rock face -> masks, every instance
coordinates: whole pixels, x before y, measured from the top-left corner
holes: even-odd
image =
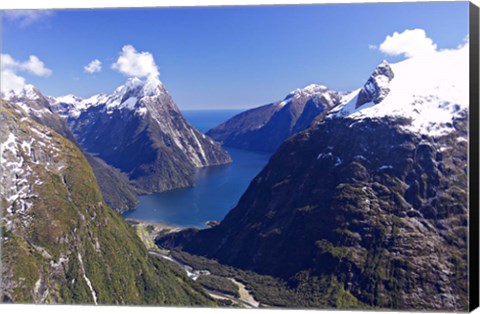
[[[6,97],[10,103],[22,109],[31,118],[37,122],[52,129],[73,143],[77,144],[74,136],[67,124],[56,112],[64,113],[72,109],[71,107],[63,108],[57,103],[52,104],[52,98],[44,96],[38,89],[31,85],[27,85],[23,90],[18,93],[11,92]],[[126,176],[116,169],[88,153],[84,153],[92,168],[96,177],[105,200],[108,205],[118,212],[122,212],[134,208],[138,202],[137,194]],[[81,100],[72,96],[68,99]]]
[[[468,309],[467,264],[468,200],[467,173],[468,87],[468,46],[455,51],[439,52],[425,58],[411,59],[389,66],[393,75],[388,85],[389,92],[371,93],[370,101],[359,107],[355,106],[373,83],[370,79],[364,88],[350,94],[348,99],[324,119],[318,119],[311,127],[287,140],[272,157],[266,167],[252,182],[238,204],[218,226],[203,230],[189,230],[158,239],[159,246],[176,247],[192,253],[214,258],[223,263],[283,278],[292,286],[306,291],[306,298],[324,299],[329,292],[318,287],[341,286],[341,294],[348,292],[350,303],[345,305],[344,300],[334,300],[339,307],[357,304],[384,308],[426,310],[464,310]],[[387,67],[383,63],[374,76]]]
[[[224,123],[208,131],[207,135],[227,146],[251,150],[272,152],[276,150],[285,139],[307,128],[318,115],[325,114],[332,108],[340,103],[341,97],[338,93],[330,90],[324,86],[313,84],[302,89],[298,89],[288,94],[284,100],[240,113]]]
[[[64,97],[51,102],[58,112],[66,115],[67,121],[81,146],[87,151],[100,158],[108,164],[126,173],[138,190],[147,193],[164,191],[193,185],[196,168],[232,162],[230,158],[220,145],[188,124],[181,114],[161,82],[155,79],[141,80],[134,78],[128,80],[126,84],[118,87],[112,95],[98,95],[89,99],[78,101],[72,105],[67,103]]]
[[[375,70],[372,75],[367,82],[360,91],[355,108],[359,108],[364,104],[370,102],[377,104],[384,100],[390,91],[388,85],[390,81],[394,78],[394,74],[391,68],[388,63],[384,60]]]
[[[87,161],[77,146],[50,128],[33,120],[21,105],[1,100],[0,112],[1,174],[1,229],[2,239],[0,297],[3,302],[34,303],[119,304],[213,304],[196,284],[170,265],[150,256],[134,232],[123,219],[104,203],[93,173]]]

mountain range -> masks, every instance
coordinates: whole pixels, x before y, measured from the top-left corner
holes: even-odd
[[[123,85],[118,87],[111,95],[101,94],[85,99],[70,95],[59,97],[44,96],[35,86],[27,85],[22,91],[7,93],[6,99],[21,106],[33,119],[51,128],[63,136],[81,147],[94,172],[107,204],[119,212],[133,209],[138,202],[137,195],[193,186],[195,174],[197,168],[228,163],[232,160],[220,145],[191,126],[183,117],[160,80],[153,78],[142,80],[132,77]]]
[[[2,300],[8,302],[121,304],[217,305],[200,287],[172,264],[151,256],[135,232],[117,213],[135,207],[137,194],[158,192],[192,186],[197,168],[228,163],[232,161],[220,144],[246,149],[274,152],[268,164],[253,180],[237,204],[221,222],[207,229],[187,229],[162,235],[155,242],[163,249],[181,250],[245,270],[279,278],[302,299],[298,304],[315,307],[323,306],[464,311],[468,308],[468,170],[467,166],[469,105],[468,44],[456,50],[445,50],[391,64],[385,61],[378,65],[363,86],[351,92],[337,92],[315,84],[293,91],[282,100],[239,114],[204,135],[189,124],[181,114],[161,81],[152,77],[144,79],[132,78],[109,94],[101,94],[85,99],[74,96],[48,97],[29,84],[22,91],[5,95],[0,110],[2,233]]]
[[[105,203],[93,172],[86,158],[76,144],[42,122],[42,118],[55,127],[56,116],[44,108],[38,108],[33,104],[23,102],[18,98],[12,98],[8,101],[1,100],[0,112],[1,170],[1,225],[2,244],[1,259],[2,263],[0,289],[2,302],[29,303],[98,304],[216,305],[202,289],[172,264],[151,256],[132,228]],[[34,98],[38,96],[35,90],[28,88],[35,93],[26,97]]]
[[[132,228],[111,207],[118,212],[135,207],[137,194],[188,186],[192,184],[196,168],[230,162],[230,157],[219,145],[189,125],[180,113],[160,81],[131,79],[111,95],[99,95],[96,102],[83,107],[81,98],[72,97],[73,102],[69,104],[65,102],[68,97],[46,97],[33,85],[26,85],[21,91],[7,93],[1,101],[0,119],[2,128],[0,133],[2,166],[1,198],[2,268],[1,297],[4,302],[99,304],[217,305],[199,285],[194,282],[175,266],[150,255]],[[128,160],[131,168],[127,169],[114,162],[123,159]],[[80,107],[83,111],[75,116]]]
[[[468,232],[467,162],[468,110],[468,45],[456,50],[447,50],[413,58],[395,64],[381,63],[361,88],[337,98],[337,106],[322,106],[329,112],[315,116],[311,126],[284,141],[265,167],[252,182],[238,203],[218,225],[204,230],[190,229],[160,237],[156,243],[161,247],[178,249],[215,259],[225,264],[281,278],[291,287],[302,291],[311,306],[320,306],[328,297],[336,305],[420,310],[466,310],[468,306],[467,236]],[[224,144],[236,137],[236,132],[247,142],[246,134],[270,120],[287,105],[272,104],[240,115],[210,132],[213,138],[224,132]],[[245,117],[258,115],[259,123],[241,122]]]

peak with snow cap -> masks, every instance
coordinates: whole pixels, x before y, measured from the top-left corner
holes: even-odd
[[[300,101],[304,101],[308,99],[315,98],[321,103],[329,107],[334,107],[338,103],[339,97],[338,93],[329,89],[329,88],[323,85],[315,84],[310,84],[301,89],[299,88],[294,90],[287,95],[278,105],[282,107],[293,102]]]
[[[317,93],[321,93],[329,90],[326,86],[317,84],[311,84],[309,85],[308,85],[303,88],[298,88],[289,93],[285,98],[286,99],[295,98],[299,98],[303,96],[310,96]]]
[[[129,78],[126,83],[116,88],[113,94],[123,95],[125,98],[125,95],[134,95],[139,98],[146,97],[150,97],[157,96],[163,93],[163,85],[161,81],[156,77],[151,76],[143,80],[136,77]]]
[[[49,100],[54,111],[63,117],[67,117],[75,119],[79,117],[81,113],[92,107],[101,106],[105,106],[105,110],[109,113],[117,109],[121,110],[124,109],[135,110],[135,113],[142,114],[146,111],[142,108],[140,100],[146,97],[152,98],[161,96],[167,93],[163,83],[156,77],[150,76],[143,80],[136,77],[129,78],[124,84],[117,87],[112,94],[98,94],[88,98],[84,99],[73,95],[69,95],[57,97],[50,97]]]
[[[33,100],[38,98],[43,97],[43,96],[39,90],[34,86],[30,84],[26,84],[21,90],[17,90],[17,91],[12,90],[6,93],[4,99],[9,100],[16,98],[25,98]]]
[[[107,112],[117,109],[125,109],[134,110],[141,114],[145,110],[139,110],[141,106],[140,100],[146,97],[158,97],[167,93],[161,81],[156,77],[151,76],[143,80],[136,77],[129,78],[124,85],[117,87],[113,93],[107,98],[105,103]]]

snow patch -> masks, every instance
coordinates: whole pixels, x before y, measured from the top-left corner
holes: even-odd
[[[123,109],[125,108],[130,110],[134,110],[135,108],[136,102],[137,104],[138,98],[136,97],[130,97],[118,106],[119,109]]]

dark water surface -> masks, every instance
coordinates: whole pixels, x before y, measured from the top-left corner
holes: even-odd
[[[123,213],[123,218],[131,218],[154,222],[159,222],[173,225],[186,226],[205,227],[205,222],[212,220],[222,220],[229,210],[235,206],[253,178],[261,171],[268,161],[270,154],[266,153],[248,151],[225,147],[233,160],[232,164],[221,166],[210,167],[198,170],[194,187],[149,195],[141,196],[136,210]],[[238,113],[231,110],[225,111],[214,110],[214,111],[195,111],[182,112],[191,124],[203,132],[217,125]]]

